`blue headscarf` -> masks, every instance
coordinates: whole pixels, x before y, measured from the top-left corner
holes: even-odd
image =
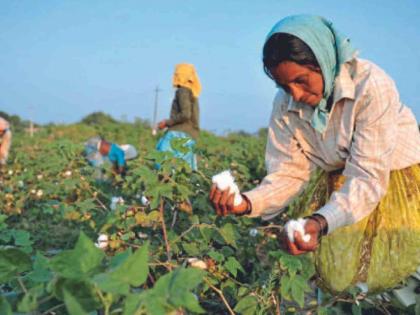
[[[287,17],[277,22],[267,36],[266,41],[275,33],[286,33],[295,36],[304,42],[310,47],[316,58],[321,69],[324,81],[324,85],[323,98],[315,109],[311,121],[311,126],[321,133],[325,131],[328,120],[327,100],[332,94],[334,90],[334,84],[335,78],[339,73],[341,65],[350,60],[355,56],[355,50],[351,45],[349,39],[340,35],[329,21],[319,16],[305,15],[297,15]]]

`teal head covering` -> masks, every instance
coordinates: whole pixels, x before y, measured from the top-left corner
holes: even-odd
[[[323,97],[319,104],[315,108],[311,121],[311,125],[318,131],[322,133],[326,130],[328,119],[327,101],[333,92],[335,78],[339,73],[342,64],[352,59],[355,55],[355,50],[351,45],[349,39],[341,36],[329,21],[319,16],[305,15],[296,15],[287,17],[277,22],[267,36],[266,41],[275,33],[286,33],[295,36],[304,42],[310,47],[316,58],[321,69],[324,81],[324,86]]]

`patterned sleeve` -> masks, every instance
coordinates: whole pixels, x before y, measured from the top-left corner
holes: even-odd
[[[7,160],[11,144],[12,138],[12,132],[9,130],[11,129],[7,129],[3,135],[2,137],[2,141],[0,145],[0,163],[4,164]]]
[[[262,216],[267,219],[276,215],[281,212],[283,208],[291,202],[295,196],[301,192],[310,178],[312,171],[316,169],[316,165],[305,156],[301,147],[293,135],[291,123],[285,115],[286,110],[285,103],[286,98],[284,92],[279,92],[275,100],[269,126],[266,153],[266,163],[268,174],[259,186],[252,190],[245,193],[252,205],[252,211],[250,217]]]

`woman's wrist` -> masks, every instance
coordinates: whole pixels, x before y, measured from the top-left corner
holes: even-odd
[[[243,199],[247,204],[247,209],[239,215],[247,215],[251,214],[252,210],[252,204],[250,200],[246,195],[242,194],[241,195]]]
[[[317,222],[320,228],[320,236],[324,236],[328,234],[328,223],[326,219],[322,215],[318,214],[314,214],[308,217],[307,218],[311,219]]]

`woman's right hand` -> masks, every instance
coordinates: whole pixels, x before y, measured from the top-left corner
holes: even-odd
[[[215,184],[211,188],[209,197],[212,204],[216,211],[217,215],[224,216],[229,215],[227,214],[241,215],[250,213],[251,209],[251,205],[249,201],[242,194],[242,203],[238,205],[234,206],[234,201],[235,195],[229,193],[229,189],[223,191],[219,190]]]

